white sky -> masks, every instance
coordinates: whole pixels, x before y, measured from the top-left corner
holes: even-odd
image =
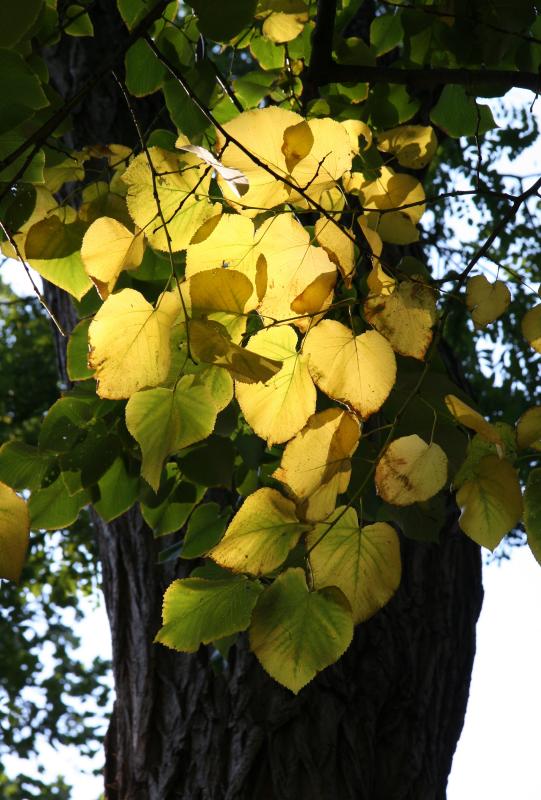
[[[541,569],[527,548],[513,548],[510,560],[483,566],[485,597],[477,631],[477,649],[465,725],[455,756],[448,786],[447,800],[511,800],[541,800],[541,772],[538,765],[541,741]],[[102,779],[89,774],[90,769],[100,767],[100,756],[91,764],[88,759],[82,759],[76,749],[63,747],[56,751],[44,743],[39,752],[39,762],[44,769],[42,779],[60,774],[74,786],[74,800],[97,800],[102,790]],[[89,609],[86,619],[78,626],[83,642],[82,655],[91,660],[97,652],[105,658],[110,644],[104,633],[108,626],[104,609]],[[1,269],[2,276],[21,294],[30,294],[32,289],[22,267],[9,261]],[[513,166],[511,171],[524,174],[541,171],[541,144],[536,144]],[[14,758],[6,758],[4,763],[7,773],[15,777],[20,769],[37,776],[36,765],[29,766]],[[531,93],[515,90],[507,95],[509,102],[531,102]],[[541,107],[540,100],[534,109],[539,118]],[[504,164],[501,171],[509,171],[509,164]]]

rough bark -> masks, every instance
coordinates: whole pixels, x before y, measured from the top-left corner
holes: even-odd
[[[356,630],[354,641],[342,659],[295,697],[268,678],[241,640],[224,672],[214,670],[207,647],[192,655],[176,654],[151,642],[159,626],[163,589],[181,572],[182,564],[157,565],[157,545],[136,509],[108,525],[96,519],[105,600],[111,628],[116,702],[105,744],[106,758],[105,779],[107,800],[354,800],[437,800],[444,798],[447,776],[463,722],[475,647],[475,626],[482,602],[480,549],[459,532],[451,515],[440,545],[402,540],[403,580],[397,595],[380,614]],[[75,116],[74,141],[134,142],[122,99],[111,81],[92,96]],[[64,90],[73,89],[122,29],[110,21],[116,4],[101,0],[92,6],[97,41],[71,43],[69,51],[57,51],[49,55],[53,76],[63,74]],[[58,289],[48,286],[47,297],[61,321],[70,329],[72,313]]]

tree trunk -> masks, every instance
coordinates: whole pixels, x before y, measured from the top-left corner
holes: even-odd
[[[111,628],[116,701],[105,743],[105,795],[108,800],[389,800],[438,800],[443,797],[455,747],[463,724],[475,648],[475,626],[482,602],[480,549],[460,532],[451,513],[440,546],[402,539],[403,578],[400,589],[391,602],[370,621],[357,627],[352,645],[338,663],[322,673],[296,697],[270,679],[249,652],[243,639],[233,651],[229,664],[220,671],[204,646],[194,655],[179,655],[152,641],[160,625],[162,593],[173,578],[181,576],[184,563],[157,564],[157,544],[136,509],[109,525],[95,519],[103,577],[103,590]],[[67,92],[72,92],[124,33],[111,0],[98,0],[92,7],[96,40],[73,40],[48,56],[52,74]],[[99,87],[74,117],[74,146],[91,141],[132,143],[135,138],[123,100],[112,81]],[[48,285],[45,295],[68,330],[74,321],[60,290]]]

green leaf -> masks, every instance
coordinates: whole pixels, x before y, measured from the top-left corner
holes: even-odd
[[[431,121],[453,138],[464,136],[482,135],[496,126],[489,107],[477,103],[474,97],[469,96],[464,87],[457,85],[446,85],[443,90],[437,103],[433,108],[430,114]]]
[[[255,13],[257,0],[236,0],[232,3],[218,3],[214,0],[188,0],[198,16],[198,27],[202,34],[218,42],[227,42],[251,23]]]
[[[283,68],[285,63],[285,49],[284,45],[274,43],[268,39],[258,34],[256,34],[250,41],[250,51],[263,70],[279,70]]]
[[[307,587],[303,569],[294,568],[282,573],[262,594],[254,611],[249,633],[251,649],[270,676],[296,694],[320,671],[338,660],[348,647],[353,637],[353,623],[350,606],[342,592],[334,587],[310,592]]]
[[[94,371],[88,367],[88,330],[91,320],[87,319],[79,322],[71,332],[67,347],[67,368],[68,376],[71,381],[81,381],[90,378],[94,375]]]
[[[206,387],[197,384],[194,376],[183,376],[173,389],[159,388],[137,392],[129,400],[126,409],[126,423],[129,431],[139,444],[143,455],[142,476],[157,492],[164,460],[169,456],[196,442],[203,440],[210,435],[216,422],[217,410],[212,398]]]
[[[190,140],[196,137],[209,127],[209,121],[194,103],[175,79],[169,79],[163,83],[163,92],[167,108],[173,122],[181,132],[185,134]],[[195,94],[204,105],[208,107],[216,85],[216,76],[208,62],[204,61],[185,71],[185,78]]]
[[[187,482],[182,482],[174,488],[166,499],[157,506],[149,506],[141,501],[141,512],[145,521],[153,531],[155,538],[180,530],[185,523],[194,508],[202,499],[204,492],[204,487]]]
[[[234,465],[235,450],[231,440],[218,436],[212,436],[200,445],[197,445],[189,451],[180,455],[179,460],[183,473],[191,480],[204,486],[210,487],[217,486],[230,487]]]
[[[70,35],[75,37],[94,36],[94,30],[92,22],[88,14],[85,10],[83,6],[77,5],[70,5],[66,10],[66,20],[72,20],[65,28],[65,32]]]
[[[98,482],[98,487],[100,499],[93,503],[93,507],[105,522],[109,522],[127,511],[136,502],[139,484],[139,475],[130,475],[122,457],[117,457],[111,466]]]
[[[43,479],[52,462],[51,456],[40,452],[37,448],[23,442],[9,441],[0,448],[0,480],[19,491],[26,489],[33,490],[40,488]]]
[[[163,626],[156,636],[155,640],[171,648],[185,652],[195,652],[199,646],[248,628],[253,608],[263,588],[259,584],[244,577],[232,577],[224,580],[207,580],[200,578],[191,578],[173,581],[164,594],[163,609]]]
[[[28,509],[25,501],[14,492],[10,487],[0,482],[0,578],[18,581],[25,559],[30,531]]]
[[[19,53],[5,49],[0,49],[0,108],[7,107],[13,104],[25,106],[33,110],[44,108],[49,104],[38,77],[23,59]]]
[[[166,74],[165,68],[155,55],[146,41],[139,39],[128,50],[125,57],[126,86],[130,94],[139,97],[151,94],[159,89],[162,84]]]
[[[31,151],[30,144],[24,153],[20,156],[9,166],[0,172],[0,182],[6,182],[10,181],[19,175],[20,170],[25,167],[22,177],[18,178],[18,182],[42,184],[44,181],[44,174],[45,156],[41,149],[33,156],[28,164],[26,163]],[[18,129],[13,130],[9,129],[0,134],[0,160],[6,159],[16,150],[27,141],[27,137],[21,133]],[[0,117],[4,119],[4,110],[0,108],[1,113]]]
[[[68,492],[61,474],[49,487],[33,492],[28,504],[32,529],[56,530],[68,527],[76,520],[80,511],[89,502],[89,495],[87,491],[80,491],[71,496]]]
[[[43,4],[43,0],[10,0],[3,0],[0,4],[0,48],[12,47],[19,42],[32,27],[37,19]]]
[[[41,449],[59,453],[69,452],[76,444],[84,438],[86,425],[93,418],[93,408],[91,403],[80,398],[70,397],[64,397],[54,403],[49,410],[42,425],[39,436],[39,445]]]
[[[221,509],[217,503],[211,502],[199,506],[194,510],[189,520],[182,550],[180,554],[182,558],[190,559],[198,557],[206,553],[219,542],[223,535],[232,509],[228,507]]]
[[[524,523],[528,539],[528,543],[533,554],[537,561],[541,566],[541,468],[537,468],[532,470],[529,474],[524,495]]]
[[[376,17],[372,22],[370,26],[370,41],[378,56],[385,54],[400,44],[404,35],[401,16],[400,14],[389,13]]]

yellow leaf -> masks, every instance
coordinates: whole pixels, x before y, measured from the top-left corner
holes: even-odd
[[[27,505],[23,499],[17,495],[15,491],[0,481],[0,578],[18,581],[24,564],[29,539],[30,523]]]
[[[338,268],[347,286],[350,287],[355,270],[354,245],[352,238],[345,232],[330,220],[325,217],[321,217],[316,221],[315,228],[315,235],[319,245],[325,250],[330,259]]]
[[[248,180],[244,174],[239,170],[226,167],[209,151],[204,147],[196,145],[191,145],[185,136],[181,133],[175,144],[177,148],[184,151],[193,153],[206,163],[213,167],[216,171],[229,186],[232,192],[238,197],[243,196],[248,190]]]
[[[324,249],[310,245],[309,234],[300,223],[296,221],[292,214],[281,214],[268,220],[261,225],[256,234],[257,244],[265,259],[265,268],[261,272],[259,283],[260,293],[263,297],[258,310],[261,316],[270,320],[279,320],[292,321],[301,330],[306,330],[313,322],[309,315],[313,315],[328,308],[332,301],[333,291],[337,275],[336,267],[330,260]],[[292,320],[297,315],[302,318]]]
[[[90,225],[83,238],[81,249],[81,258],[86,272],[94,284],[101,298],[105,300],[113,290],[120,273],[124,270],[129,270],[138,267],[142,261],[144,250],[144,237],[139,233],[134,234],[123,225],[115,219],[108,217],[100,217]]]
[[[308,18],[308,13],[289,14],[282,12],[273,12],[264,21],[262,29],[263,35],[268,39],[275,43],[281,43],[288,42],[294,39],[301,33]]]
[[[396,361],[392,348],[385,338],[375,331],[366,332],[356,337],[351,330],[339,322],[331,320],[324,320],[308,332],[302,351],[310,356],[309,367],[312,377],[319,388],[334,399],[346,403],[358,412],[362,418],[366,418],[379,409],[385,401],[395,382],[396,376]]]
[[[502,537],[512,529],[520,519],[522,514],[522,496],[516,472],[509,462],[494,455],[487,455],[477,463],[474,478],[463,483],[456,494],[456,501],[462,512],[459,521],[460,528],[472,539],[479,544],[493,550],[499,543]]]
[[[308,526],[299,522],[296,513],[295,504],[273,489],[263,488],[248,496],[231,522],[219,544],[210,551],[209,555],[215,562],[236,572],[242,572],[254,575],[262,575],[271,572],[283,563],[291,550],[297,543],[302,533],[307,530]]]
[[[367,150],[371,146],[373,137],[372,132],[368,125],[364,122],[359,120],[351,119],[349,120],[343,120],[341,123],[348,133],[351,145],[352,155],[358,155],[361,150]],[[361,146],[359,140],[362,136],[363,141]]]
[[[415,224],[405,211],[391,211],[384,213],[369,211],[365,214],[368,226],[372,227],[381,239],[383,241],[388,243],[401,245],[410,244],[418,241],[420,237],[419,231]]]
[[[331,408],[312,416],[305,427],[285,448],[280,467],[273,473],[273,477],[282,482],[296,499],[299,509],[300,516],[312,521],[318,521],[326,518],[335,508],[337,495],[345,492],[349,484],[351,472],[351,463],[350,458],[358,446],[360,435],[359,423],[352,415],[337,408]]]
[[[261,165],[268,165],[277,173],[285,177],[289,171],[282,148],[285,130],[302,122],[302,117],[291,111],[273,106],[263,109],[255,109],[243,113],[224,125],[227,134],[256,156]],[[235,207],[249,216],[254,216],[264,209],[280,205],[288,200],[290,189],[270,174],[237,146],[233,141],[226,141],[222,133],[217,130],[216,137],[216,150],[224,166],[239,169],[247,177],[249,184],[249,191],[239,200],[225,181],[218,174],[218,182],[225,198]]]
[[[541,406],[537,406],[529,409],[519,418],[517,425],[517,439],[518,447],[522,449],[531,447],[536,450],[541,450]]]
[[[391,344],[394,350],[403,355],[423,360],[433,337],[433,328],[437,319],[434,293],[431,288],[419,280],[415,281],[406,280],[397,284],[393,292],[366,299],[364,306],[365,317]]]
[[[511,296],[508,287],[504,282],[497,280],[492,284],[482,275],[471,278],[467,281],[466,304],[471,313],[476,328],[483,328],[503,314],[510,304]]]
[[[352,160],[351,141],[348,132],[341,123],[329,118],[317,118],[309,120],[308,124],[313,134],[314,142],[308,155],[295,166],[291,173],[291,178],[296,185],[304,190],[304,194],[317,202],[321,201],[322,194],[332,189],[347,170],[351,169]],[[310,203],[305,199],[301,193],[291,190],[290,201],[304,208],[310,207]]]
[[[137,155],[121,178],[128,187],[127,202],[131,217],[153,247],[164,251],[168,251],[168,235],[173,252],[187,247],[192,237],[204,222],[216,213],[215,207],[208,199],[211,172],[204,162],[191,153],[185,155],[169,152],[157,147],[148,148],[153,167],[152,171],[145,152]],[[158,211],[154,190],[156,190],[159,204],[165,223],[165,228]]]
[[[265,383],[251,384],[238,383],[236,387],[236,396],[243,414],[250,425],[257,435],[267,440],[269,446],[289,440],[301,429],[315,409],[316,403],[316,390],[308,370],[307,356],[296,351],[297,335],[291,326],[281,326],[263,330],[251,337],[246,349],[282,363],[282,369]]]
[[[367,215],[362,215],[358,217],[359,226],[360,226],[368,244],[373,255],[377,260],[382,255],[383,243],[381,237],[376,231],[369,227],[368,222]]]
[[[217,131],[216,146],[223,165],[241,170],[248,180],[250,189],[239,201],[224,181],[217,177],[224,196],[233,206],[249,216],[254,216],[263,209],[275,207],[288,201],[305,206],[307,202],[302,194],[276,179],[276,174],[295,184],[310,198],[319,199],[323,192],[335,186],[336,182],[351,166],[351,147],[349,135],[341,124],[331,119],[312,119],[307,123],[313,136],[313,144],[308,154],[294,166],[290,174],[283,148],[285,131],[304,122],[303,118],[294,112],[276,107],[246,111],[223,126],[232,140],[227,141],[221,132]],[[242,151],[236,141],[252,154],[254,158]],[[271,167],[275,175],[269,174],[265,166]]]
[[[314,143],[314,137],[310,126],[305,119],[301,122],[285,129],[283,138],[283,142],[281,150],[285,157],[286,165],[290,173],[296,165],[309,154]]]
[[[447,480],[447,458],[443,450],[435,443],[428,444],[415,434],[396,439],[388,446],[376,467],[375,480],[377,490],[383,500],[393,505],[404,506],[429,499],[442,489]]]
[[[318,591],[308,591],[304,571],[299,568],[291,568],[282,573],[261,595],[254,611],[249,632],[251,649],[269,675],[296,694],[321,670],[338,660],[350,644],[353,634],[353,624],[350,606],[342,592],[335,587],[328,587]]]
[[[473,430],[480,434],[484,439],[497,445],[503,445],[501,436],[497,429],[484,419],[480,414],[454,395],[449,394],[445,396],[445,403],[449,411],[452,415],[460,424]]]
[[[371,295],[380,296],[384,297],[390,295],[394,292],[396,285],[396,280],[386,274],[378,261],[376,261],[367,277],[367,284],[370,291]]]
[[[359,528],[356,510],[340,506],[326,522],[318,524],[307,536],[306,541],[310,554],[310,566],[316,588],[335,585],[344,593],[352,608],[354,625],[367,620],[389,601],[399,586],[401,575],[400,545],[397,533],[389,523],[380,522]]]
[[[399,164],[407,168],[420,169],[426,166],[432,159],[436,151],[438,144],[434,130],[431,126],[405,125],[377,134],[377,146],[379,150],[395,155]]]
[[[200,361],[227,369],[237,381],[250,383],[269,380],[281,369],[281,362],[264,357],[245,348],[240,347],[232,341],[225,327],[214,321],[192,320],[189,324],[189,342],[193,356]]]
[[[191,315],[195,318],[206,316],[210,319],[224,325],[233,341],[238,344],[241,340],[246,328],[249,299],[253,293],[253,286],[249,279],[239,271],[232,269],[218,268],[197,273],[187,281],[187,293],[189,298],[187,304],[191,310]],[[185,291],[182,296],[187,296]]]
[[[380,176],[374,181],[365,181],[358,187],[365,211],[374,211],[390,209],[401,211],[414,223],[419,222],[425,210],[425,194],[421,183],[415,177],[402,173],[395,173],[390,167],[382,167]]]
[[[525,338],[536,351],[541,353],[541,304],[538,304],[524,315],[521,325],[523,335]]]
[[[190,244],[187,249],[186,260],[186,277],[189,278],[199,272],[220,267],[232,268],[244,274],[255,287],[257,275],[257,262],[260,251],[257,247],[254,238],[254,224],[250,218],[237,214],[224,214],[219,217],[210,219],[197,233],[197,242]],[[258,298],[255,289],[246,310],[252,310],[257,306]],[[214,226],[205,237],[205,229],[211,222]]]
[[[125,289],[117,293],[110,295],[97,313],[89,328],[89,368],[96,370],[99,397],[112,399],[127,398],[141,389],[159,385],[167,376],[170,364],[170,335],[172,324],[182,310],[178,292],[165,292],[159,299],[155,308],[138,292],[132,289]]]

